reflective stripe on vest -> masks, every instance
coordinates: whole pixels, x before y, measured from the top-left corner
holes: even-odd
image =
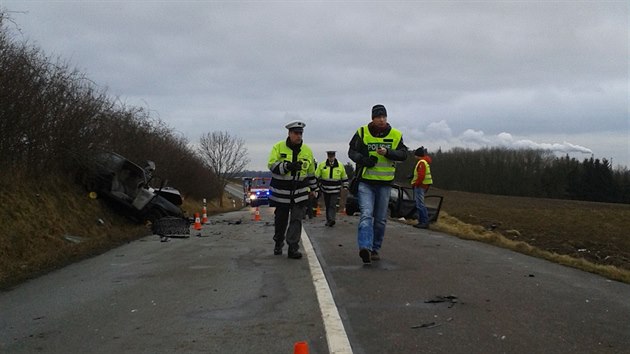
[[[318,171],[316,173],[316,177],[318,177],[320,182],[320,186],[323,193],[329,194],[334,193],[340,193],[342,186],[347,186],[348,181],[344,166],[338,163],[337,166],[329,166],[326,162],[322,162],[318,167]]]

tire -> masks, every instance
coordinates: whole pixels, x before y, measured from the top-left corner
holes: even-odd
[[[148,220],[153,224],[155,224],[156,221],[165,216],[166,216],[165,213],[162,212],[162,210],[155,208],[153,208],[149,213],[149,214],[147,217]]]

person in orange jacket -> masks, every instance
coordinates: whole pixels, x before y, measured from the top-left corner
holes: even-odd
[[[418,161],[415,167],[411,184],[413,188],[414,192],[416,206],[418,210],[418,223],[412,226],[419,228],[428,229],[429,227],[428,212],[424,200],[425,194],[433,183],[430,166],[432,161],[431,157],[427,155],[425,148],[422,146],[414,152],[415,157]]]

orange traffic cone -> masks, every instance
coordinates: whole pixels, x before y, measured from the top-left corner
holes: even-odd
[[[254,221],[261,221],[260,213],[259,211],[259,207],[256,207],[254,215]]]
[[[294,354],[308,354],[309,352],[308,346],[307,342],[303,341],[299,342],[296,342],[294,345]]]
[[[201,223],[203,224],[207,224],[208,222],[207,211],[206,206],[203,206],[202,211],[202,216]]]
[[[194,229],[197,230],[201,230],[202,228],[201,222],[199,217],[199,213],[195,213],[195,218]]]
[[[321,210],[319,204],[316,209],[315,216],[320,216],[321,214]]]

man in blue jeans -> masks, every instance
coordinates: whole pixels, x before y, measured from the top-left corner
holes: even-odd
[[[359,128],[350,141],[348,155],[356,164],[356,173],[360,178],[358,189],[359,208],[361,212],[357,237],[359,249],[359,254],[364,264],[370,264],[372,260],[380,260],[379,252],[382,246],[387,218],[387,212],[392,182],[395,175],[396,161],[404,161],[407,157],[407,149],[403,142],[402,133],[387,123],[387,112],[384,106],[379,104],[372,107],[372,121],[368,124]]]

